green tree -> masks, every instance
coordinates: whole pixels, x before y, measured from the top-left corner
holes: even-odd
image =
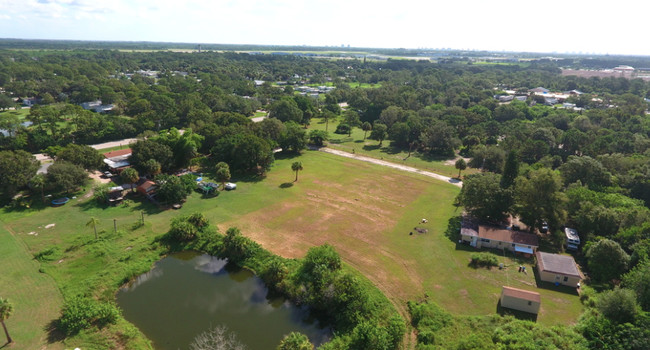
[[[322,111],[321,118],[325,120],[326,124],[326,131],[325,129],[326,133],[328,130],[329,121],[332,120],[334,120],[338,117],[334,113],[328,110]]]
[[[44,174],[37,174],[30,180],[29,185],[29,187],[33,190],[37,190],[40,192],[41,196],[42,202],[45,203],[44,188],[46,184],[46,178]]]
[[[99,219],[95,218],[96,217],[91,217],[89,221],[86,223],[86,227],[91,227],[94,229],[95,239],[98,239],[97,226],[99,223]]]
[[[283,134],[280,141],[280,145],[284,151],[290,151],[294,152],[299,153],[306,148],[307,139],[306,135],[306,131],[300,125],[290,122],[285,124],[286,129]]]
[[[472,157],[468,165],[474,168],[479,168],[485,171],[489,171],[499,173],[504,169],[505,152],[502,148],[495,146],[481,146],[475,147],[472,151]]]
[[[296,123],[301,123],[303,118],[303,112],[298,106],[294,99],[290,98],[286,98],[272,104],[269,110],[269,116],[272,118],[276,118],[283,122],[292,121]]]
[[[227,163],[223,162],[219,162],[216,166],[216,175],[217,181],[221,182],[222,186],[222,191],[225,190],[225,183],[230,180],[231,176],[230,169]]]
[[[159,187],[157,191],[157,198],[162,202],[168,204],[174,204],[184,201],[191,192],[195,185],[191,183],[186,183],[182,177],[172,175],[160,174],[155,179]],[[194,181],[193,177],[191,180]]]
[[[161,164],[157,161],[154,159],[150,159],[145,161],[142,165],[142,167],[146,174],[153,177],[161,173]]]
[[[372,124],[371,124],[367,121],[363,123],[361,127],[364,132],[364,136],[363,140],[365,141],[367,133],[367,132],[372,130]]]
[[[519,160],[516,151],[510,151],[507,155],[502,174],[501,181],[501,186],[504,188],[509,188],[514,184],[515,180],[518,176],[519,172]]]
[[[527,176],[519,176],[515,182],[515,203],[514,210],[520,217],[521,221],[530,227],[539,227],[542,221],[546,220],[550,227],[559,227],[565,222],[567,214],[566,209],[567,198],[565,194],[561,192],[562,184],[560,175],[555,171],[545,168],[532,171]]]
[[[505,189],[500,186],[500,179],[497,174],[486,172],[488,173],[482,173],[467,175],[464,180],[462,189],[458,197],[459,204],[464,207],[467,212],[479,219],[496,222],[500,221],[510,210],[509,204],[513,201],[511,199],[512,194],[510,190]]]
[[[34,156],[24,151],[20,150],[18,151],[0,151],[0,192],[6,197],[13,197],[17,192],[20,189],[27,185],[34,176],[39,168],[39,163]]]
[[[319,130],[312,130],[309,134],[309,139],[311,143],[319,147],[324,145],[324,142],[328,140],[328,135],[327,131]]]
[[[2,324],[7,340],[7,344],[14,343],[7,329],[5,322],[12,315],[13,311],[13,305],[8,299],[0,298],[0,323]]]
[[[66,193],[71,193],[84,184],[88,179],[88,175],[84,169],[81,166],[63,161],[56,161],[48,168],[47,175],[47,181],[55,188]]]
[[[299,332],[292,332],[285,336],[277,348],[277,350],[313,350],[314,348],[313,344],[311,344],[307,336]]]
[[[387,131],[387,126],[383,124],[379,123],[374,123],[374,125],[370,135],[369,138],[375,140],[379,141],[379,146],[381,146],[383,142],[384,139],[388,136]]]
[[[639,264],[632,270],[626,274],[623,278],[622,286],[634,291],[636,293],[638,302],[644,311],[650,311],[650,260],[645,260]]]
[[[615,279],[619,279],[622,274],[627,270],[630,259],[629,255],[625,252],[617,242],[607,239],[603,239],[587,248],[586,254],[589,269],[591,273],[591,278],[597,282],[610,282]]]
[[[638,306],[636,296],[632,290],[620,288],[616,287],[614,290],[606,291],[599,295],[596,304],[598,311],[607,318],[619,324],[626,323],[633,323],[638,311]]]
[[[351,136],[351,134],[353,127],[357,127],[361,124],[359,115],[356,111],[349,109],[344,112],[343,117],[343,123],[347,124],[349,127],[348,136]]]
[[[292,169],[295,173],[296,174],[294,182],[297,182],[298,180],[298,172],[304,169],[301,162],[293,162],[291,166]]]
[[[104,157],[95,149],[89,146],[85,145],[69,144],[57,152],[56,157],[57,160],[63,160],[80,166],[88,170],[95,170],[100,168],[104,164],[103,161]]]
[[[4,111],[5,110],[14,106],[14,103],[12,99],[8,96],[4,94],[0,94],[0,110]]]
[[[174,153],[170,147],[162,143],[149,139],[139,141],[131,145],[132,153],[131,157],[129,159],[130,163],[139,171],[145,173],[146,171],[144,164],[149,160],[152,159],[156,160],[160,165],[162,170],[165,171],[169,170],[173,164],[174,160]]]
[[[458,176],[459,180],[461,176],[461,171],[465,170],[467,167],[467,165],[464,159],[463,158],[459,158],[455,163],[455,168],[459,170]]]
[[[121,180],[132,185],[132,190],[134,193],[136,189],[135,187],[135,183],[139,181],[140,176],[138,172],[135,168],[130,167],[123,170],[120,174]]]
[[[211,151],[214,160],[218,162],[222,161],[229,164],[231,171],[249,171],[254,170],[263,173],[269,169],[274,160],[273,153],[269,143],[265,140],[255,135],[242,133],[220,138],[215,144]]]
[[[588,156],[584,156],[580,157],[576,156],[569,156],[567,162],[562,165],[559,169],[564,179],[565,185],[579,181],[587,186],[591,189],[597,190],[610,184],[611,175],[603,166],[601,162]]]

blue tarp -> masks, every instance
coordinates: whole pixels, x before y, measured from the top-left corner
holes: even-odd
[[[531,248],[520,246],[516,245],[515,248],[515,252],[519,252],[524,253],[533,254],[533,249]]]

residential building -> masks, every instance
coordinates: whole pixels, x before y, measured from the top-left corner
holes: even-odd
[[[126,168],[130,167],[130,163],[128,159],[132,155],[132,151],[129,147],[128,149],[117,150],[104,153],[104,162],[109,168],[112,172],[119,173]]]
[[[547,253],[538,251],[535,255],[537,260],[537,266],[540,278],[543,281],[550,282],[559,285],[564,285],[572,287],[579,287],[580,281],[584,278],[575,261],[572,256]]]
[[[478,225],[478,230],[469,224],[465,227],[461,226],[461,240],[467,242],[472,246],[478,248],[487,248],[506,249],[518,253],[529,255],[533,254],[539,246],[537,235],[514,230],[502,229],[495,227],[483,225]]]
[[[503,286],[500,301],[501,306],[512,309],[527,312],[533,314],[538,314],[541,304],[541,298],[539,293],[516,288]]]

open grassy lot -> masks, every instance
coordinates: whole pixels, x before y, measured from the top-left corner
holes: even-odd
[[[329,134],[329,138],[328,147],[352,153],[362,154],[363,155],[396,163],[402,164],[452,177],[458,176],[458,170],[454,168],[455,159],[451,159],[413,152],[409,158],[408,152],[391,146],[391,140],[384,140],[381,148],[378,141],[367,139],[364,140],[364,131],[359,128],[354,127],[351,135],[334,133],[339,122],[330,120],[328,125],[321,118],[315,118],[311,120],[310,129],[321,130],[327,130]],[[461,175],[468,174],[477,172],[477,169],[467,168]],[[366,134],[369,136],[370,132]]]
[[[29,114],[30,113],[30,109],[22,108],[23,109],[13,110],[8,110],[0,112],[0,119],[6,116],[16,116],[18,117],[20,121],[24,121]]]
[[[27,281],[22,287],[17,283],[11,287],[9,297],[16,300],[16,317],[9,322],[19,342],[34,339],[29,332],[41,343],[43,328],[61,306],[61,297],[84,292],[110,298],[126,276],[134,276],[147,270],[164,250],[154,242],[155,237],[167,231],[170,219],[175,216],[200,211],[223,231],[230,226],[238,226],[242,232],[275,253],[288,257],[302,257],[309,247],[327,242],[335,246],[346,263],[364,274],[404,312],[406,300],[420,299],[428,292],[430,298],[452,312],[477,315],[494,313],[502,284],[539,291],[542,295],[542,309],[538,321],[545,324],[573,323],[582,310],[577,295],[536,287],[531,261],[525,261],[529,271],[527,275],[516,272],[520,263],[508,257],[499,257],[509,268],[502,270],[475,269],[468,266],[471,252],[461,248],[445,234],[449,219],[459,213],[452,203],[459,189],[442,181],[316,151],[306,151],[300,157],[280,156],[265,179],[232,179],[238,183],[238,190],[220,193],[217,197],[205,198],[194,192],[180,210],[162,210],[146,202],[135,201],[127,207],[105,207],[96,205],[88,195],[88,191],[80,193],[66,205],[57,208],[34,205],[29,209],[6,209],[0,212],[3,228],[0,232],[1,248],[8,252],[0,255],[0,265],[9,266],[10,281]],[[83,333],[65,342],[66,347],[93,343],[98,348],[118,346],[125,338],[145,349],[146,341],[128,325],[119,322],[113,329],[95,334]],[[95,240],[92,228],[85,226],[91,217],[99,218],[100,240]],[[298,159],[304,168],[295,184],[290,164]],[[38,272],[38,263],[30,258],[40,254],[41,268],[47,275]],[[23,312],[42,314],[41,318],[23,316]],[[41,302],[50,299],[37,297],[37,292],[51,296],[51,302]],[[136,225],[143,212],[145,219],[145,226]],[[421,218],[427,218],[429,222],[420,225]],[[117,225],[117,233],[113,232],[114,219]],[[415,227],[422,229],[427,233],[416,232]]]
[[[6,322],[7,328],[16,343],[11,348],[18,349],[38,349],[43,344],[47,342],[48,333],[45,327],[53,320],[58,318],[60,309],[62,305],[62,297],[54,280],[46,274],[39,273],[39,265],[28,251],[20,238],[14,236],[4,228],[0,228],[0,260],[1,264],[0,283],[0,296],[9,299],[14,307],[14,313]],[[47,347],[53,349],[62,349],[61,343]],[[0,344],[4,344],[5,340],[3,333],[0,339]]]

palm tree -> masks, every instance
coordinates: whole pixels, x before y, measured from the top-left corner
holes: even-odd
[[[230,180],[231,176],[231,175],[228,164],[224,162],[219,162],[216,167],[216,175],[217,181],[220,181],[222,185],[222,192],[225,188],[225,182]]]
[[[461,173],[461,171],[466,169],[467,167],[467,165],[464,159],[463,158],[459,158],[455,163],[455,167],[459,170],[458,178],[460,179]]]
[[[137,170],[133,168],[126,168],[121,172],[120,176],[124,182],[126,182],[132,184],[132,189],[134,193],[136,189],[134,185],[139,179],[139,174]]]
[[[99,223],[99,219],[95,218],[96,217],[91,217],[89,221],[86,223],[86,227],[93,227],[95,235],[95,238],[98,239],[98,236],[96,227]]]
[[[44,191],[44,187],[46,182],[46,177],[42,174],[37,174],[30,180],[29,185],[32,189],[40,189],[42,201],[45,203]]]
[[[7,340],[7,344],[9,344],[13,342],[13,341],[9,334],[6,326],[4,321],[8,319],[12,314],[13,310],[13,305],[6,299],[0,298],[0,323],[2,324]]]
[[[362,129],[364,132],[364,136],[363,140],[365,141],[367,133],[367,132],[372,130],[372,125],[368,122],[364,122],[362,125]]]
[[[294,182],[297,182],[298,180],[298,172],[302,170],[303,170],[303,168],[301,162],[294,162],[291,167],[294,172],[295,170],[296,176]]]

